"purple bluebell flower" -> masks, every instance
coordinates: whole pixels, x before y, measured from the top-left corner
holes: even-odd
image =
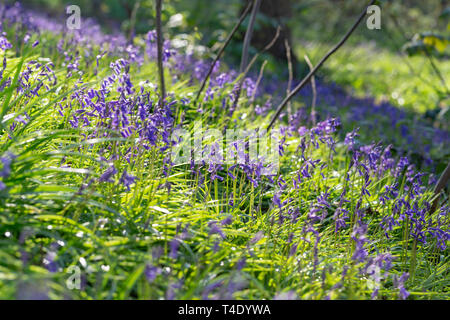
[[[154,266],[150,264],[147,264],[144,271],[144,274],[148,282],[151,283],[155,280],[158,275],[162,273],[162,269],[158,267]]]
[[[130,190],[130,185],[131,185],[136,181],[137,177],[133,176],[128,174],[126,170],[125,169],[119,181],[122,184],[126,187],[129,192]]]
[[[224,240],[226,238],[225,234],[223,232],[219,226],[218,226],[216,221],[212,221],[208,223],[209,229],[210,227],[209,235],[217,234],[221,236]]]
[[[12,47],[11,43],[7,40],[6,35],[6,33],[2,32],[4,33],[0,34],[0,50],[4,51],[8,49],[11,49]]]
[[[102,182],[115,182],[112,180],[114,175],[117,173],[117,169],[112,165],[100,176],[99,181]]]
[[[359,128],[355,128],[352,132],[346,134],[345,141],[344,139],[344,143],[351,151],[354,147],[356,142],[356,137],[360,136],[358,134]]]
[[[0,158],[0,163],[2,164],[2,168],[0,170],[0,177],[4,178],[4,179],[10,176],[11,172],[11,165],[16,156],[10,152],[9,152],[5,155],[1,157]]]
[[[169,257],[173,259],[177,259],[178,255],[178,249],[180,245],[180,242],[176,237],[169,242],[170,248],[170,252]]]
[[[236,265],[236,269],[239,271],[243,269],[246,264],[246,258],[244,257],[242,258],[238,261]]]
[[[407,299],[410,294],[405,288],[405,283],[408,279],[409,277],[409,273],[403,273],[399,278],[396,276],[394,276],[394,285],[399,291],[399,295],[400,299],[405,300]]]
[[[181,279],[180,281],[173,283],[169,284],[166,293],[166,299],[169,300],[174,300],[176,295],[176,290],[181,288],[183,284],[183,282]]]
[[[225,226],[232,224],[233,220],[233,217],[230,215],[228,216],[224,219],[221,221],[221,223],[224,227]]]
[[[59,268],[58,265],[55,260],[57,255],[55,251],[51,250],[49,250],[45,256],[43,260],[43,263],[45,267],[49,272],[53,273],[57,272]]]
[[[368,252],[366,248],[364,248],[365,243],[369,242],[368,241],[367,237],[366,237],[368,226],[361,221],[359,221],[355,226],[351,236],[354,241],[355,241],[356,245],[352,258],[352,260],[354,260],[358,262],[363,262],[366,258],[368,256]]]
[[[282,204],[280,198],[281,193],[280,192],[276,192],[273,197],[273,203],[281,209],[282,208]]]
[[[218,280],[220,281],[216,281],[210,284],[205,287],[202,293],[202,298],[203,300],[207,300],[209,297],[210,293],[214,291],[216,289],[220,288],[223,284],[223,280]]]

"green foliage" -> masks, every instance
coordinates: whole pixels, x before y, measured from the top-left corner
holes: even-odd
[[[40,38],[43,45],[32,49],[31,45],[15,43],[16,52],[7,54],[7,67],[3,76],[12,79],[12,84],[0,92],[0,156],[11,157],[11,172],[0,180],[6,187],[0,191],[0,297],[5,299],[45,297],[55,299],[153,299],[168,298],[172,289],[178,299],[211,298],[215,295],[239,299],[272,299],[278,294],[292,291],[299,299],[369,299],[375,287],[380,285],[379,299],[397,299],[399,295],[391,276],[411,272],[407,287],[412,299],[449,299],[449,251],[438,251],[435,240],[419,245],[409,236],[408,221],[394,227],[388,238],[380,226],[383,217],[392,213],[395,201],[380,202],[379,196],[386,186],[399,182],[411,188],[404,171],[397,179],[389,172],[378,175],[370,185],[368,196],[360,193],[366,180],[350,163],[353,155],[334,132],[336,154],[322,141],[318,148],[309,142],[302,155],[320,161],[307,179],[294,186],[295,177],[306,164],[298,148],[307,136],[288,136],[279,174],[286,181],[285,189],[266,178],[255,186],[242,169],[228,167],[218,173],[224,181],[215,180],[206,168],[202,175],[191,171],[188,164],[174,165],[165,176],[164,154],[159,145],[146,148],[139,144],[137,132],[127,138],[101,124],[103,119],[98,119],[83,127],[68,124],[81,104],[71,96],[77,90],[99,88],[103,80],[114,73],[109,66],[119,58],[115,54],[107,55],[96,66],[79,47],[83,73],[68,73],[63,58],[50,49],[56,46],[60,37],[45,32]],[[199,86],[188,74],[176,75],[173,70],[166,70],[176,81],[168,81],[169,102],[176,101],[174,113],[177,124],[194,134],[194,120],[202,121],[205,127],[222,131],[230,127],[253,129],[266,127],[271,115],[256,115],[254,106],[265,103],[267,96],[260,97],[254,102],[244,95],[232,116],[221,103],[233,90],[235,83],[227,83],[198,109],[192,103],[183,105],[179,101],[193,96]],[[351,258],[356,249],[353,230],[356,223],[358,205],[363,212],[369,226],[367,249],[370,254],[389,253],[395,258],[390,274],[383,271],[381,284],[361,271],[365,265]],[[52,57],[57,85],[49,85],[49,90],[39,95],[27,95],[42,81],[32,76],[30,86],[24,91],[18,90],[20,76],[31,61],[48,62],[47,57]],[[156,64],[146,58],[144,65],[131,64],[129,68],[130,81],[148,90],[150,99],[157,102],[158,98],[150,85],[157,82]],[[320,233],[320,239],[304,230],[308,222],[310,210],[322,194],[327,192],[329,205],[322,211],[326,218],[314,225]],[[337,81],[354,85],[359,92],[366,92],[360,73],[347,69],[336,72],[345,56],[341,56],[330,68]],[[344,187],[348,201],[343,205],[349,212],[349,227],[336,233],[333,215],[339,207]],[[389,57],[391,61],[376,74],[364,73],[364,79],[373,84],[376,96],[387,90],[381,84],[376,88],[377,78],[399,62],[389,53],[384,53],[377,58]],[[82,290],[69,290],[67,283],[70,266],[78,266],[82,273]],[[100,179],[107,168],[102,158],[111,159],[118,172],[109,183]],[[402,86],[407,107],[424,94],[434,94],[426,88],[413,96]],[[125,170],[137,178],[129,190],[118,181]],[[421,207],[433,197],[431,187],[425,183],[426,190],[417,200]],[[391,85],[398,89],[407,76],[400,72]],[[427,215],[425,224],[435,225],[439,217],[437,212]],[[119,13],[119,1],[107,1],[108,10]],[[179,241],[178,257],[170,254],[173,240]],[[114,86],[108,97],[112,102],[121,95]],[[219,224],[224,235],[212,232],[211,221]],[[61,101],[71,106],[60,116],[58,105]],[[138,147],[132,161],[128,162],[124,155]],[[411,196],[411,192],[402,187],[398,198]],[[289,217],[291,208],[298,208],[298,218]],[[273,199],[278,191],[282,205],[275,205]],[[187,24],[195,23],[200,18],[187,16]],[[149,267],[158,268],[153,278],[148,275]],[[27,123],[16,121],[19,116],[27,114]],[[176,13],[166,6],[166,19]],[[93,44],[93,58],[102,51]],[[196,35],[188,35],[189,45],[196,39]],[[228,224],[221,224],[229,215],[233,220]],[[136,45],[143,42],[143,38],[135,38]],[[88,138],[92,132],[97,132],[97,138]],[[212,18],[204,28],[212,28]],[[7,29],[7,35],[14,34],[14,29]],[[232,287],[239,288],[228,295]],[[227,171],[237,178],[232,180]],[[10,129],[15,121],[18,127]]]

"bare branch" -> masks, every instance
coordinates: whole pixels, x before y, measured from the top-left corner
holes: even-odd
[[[293,68],[291,52],[291,48],[289,44],[289,42],[287,38],[286,37],[284,43],[285,41],[286,54],[288,65],[288,83],[287,87],[286,94],[289,95],[291,90],[293,79]],[[288,102],[288,114],[289,118],[291,117],[292,113],[292,106],[291,102]]]
[[[439,195],[442,189],[444,189],[450,179],[450,161],[449,163],[444,171],[441,176],[435,187],[434,192],[436,198],[433,202],[430,212],[431,213],[433,213],[437,208],[439,201]]]
[[[356,29],[365,16],[367,12],[367,7],[374,4],[377,0],[372,0],[365,8],[358,19],[348,32],[344,36],[337,45],[330,50],[320,61],[313,70],[312,69],[309,73],[293,91],[287,96],[285,98],[278,107],[273,118],[267,128],[267,131],[269,131],[276,121],[284,108],[291,99],[308,83],[311,78],[329,58],[332,55],[343,45]]]
[[[219,51],[216,57],[210,67],[206,76],[205,77],[197,94],[194,104],[197,105],[200,96],[206,85],[206,83],[210,76],[217,62],[220,58],[224,51],[231,41],[232,38],[242,23],[249,12],[251,7],[252,7],[252,3],[251,1],[242,14],[239,20],[236,24],[233,29],[230,33],[222,46]]]
[[[235,99],[232,108],[234,111],[238,103],[242,89],[243,83],[245,79],[245,77],[259,57],[262,54],[269,50],[276,42],[280,34],[280,27],[278,26],[276,33],[274,37],[269,44],[264,47],[262,51],[258,52],[252,59],[251,61],[246,68],[244,72],[240,75],[241,79],[240,79]]]
[[[162,0],[155,0],[156,6],[156,21],[157,43],[157,49],[158,69],[159,73],[160,95],[160,106],[162,106],[166,95],[165,86],[164,74],[163,63],[163,44],[162,25],[161,18],[162,4]]]
[[[140,0],[136,2],[133,8],[133,10],[131,14],[130,23],[130,27],[129,31],[128,40],[131,44],[132,43],[133,37],[135,31],[136,19],[137,12],[140,6],[140,2],[141,2]]]
[[[240,73],[242,73],[246,67],[248,62],[249,53],[249,49],[253,33],[254,25],[256,18],[256,16],[260,6],[261,0],[254,0],[253,2],[253,6],[252,10],[248,27],[245,35],[242,54],[240,69]]]
[[[311,116],[314,126],[316,123],[316,114],[315,110],[317,98],[317,94],[315,76],[312,76],[311,79],[312,89],[313,95],[311,107]],[[314,68],[308,56],[305,53],[304,57],[310,69],[311,70],[315,69]]]
[[[266,59],[261,66],[259,74],[255,85],[255,89],[251,98],[251,103],[253,104],[254,101],[256,96],[257,88],[258,88],[263,76],[265,65],[266,67],[267,61]]]

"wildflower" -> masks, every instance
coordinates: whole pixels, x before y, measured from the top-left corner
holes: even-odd
[[[387,200],[391,199],[395,199],[398,195],[398,189],[397,191],[398,184],[393,184],[395,185],[387,185],[385,186],[385,190],[380,196],[380,202],[384,205],[385,205]]]
[[[228,204],[230,207],[234,207],[234,198],[233,193],[231,193]]]
[[[171,240],[169,244],[170,246],[170,252],[169,257],[173,259],[177,259],[178,255],[178,249],[180,245],[180,241],[176,238],[175,238]]]
[[[239,271],[242,270],[246,263],[246,258],[244,257],[242,258],[238,261],[236,265],[236,269]]]
[[[112,179],[112,178],[117,172],[117,171],[113,164],[111,167],[110,167],[100,176],[99,181],[102,182],[113,182]]]
[[[273,199],[273,203],[281,209],[282,208],[282,204],[280,198],[280,194],[282,193],[278,192],[274,194]]]
[[[152,30],[147,33],[147,41],[151,43],[155,42],[157,38],[157,34],[156,30]]]
[[[4,179],[8,177],[11,173],[11,166],[12,162],[16,157],[15,155],[10,152],[8,152],[5,156],[1,157],[0,158],[0,162],[1,162],[3,166],[0,170],[0,177],[4,178]]]
[[[397,177],[402,173],[403,169],[407,167],[409,165],[409,161],[408,158],[404,157],[403,157],[398,161],[397,166],[395,170],[395,176]]]
[[[213,221],[212,221],[208,223],[208,225],[210,228],[209,235],[216,234],[220,235],[221,237],[225,239],[226,237],[222,231],[217,225],[217,222]]]
[[[125,169],[119,181],[122,184],[126,187],[129,192],[130,190],[130,185],[134,183],[137,178],[138,177],[133,176],[128,174],[126,170]]]
[[[256,89],[256,85],[254,81],[250,78],[248,77],[244,79],[243,86],[242,88],[247,91],[247,97],[250,98],[255,94]]]
[[[216,84],[219,88],[223,88],[225,84],[226,84],[232,81],[230,74],[228,73],[222,73],[218,76],[217,76],[215,80]]]
[[[371,299],[374,300],[378,297],[379,292],[379,288],[375,288],[371,295]]]
[[[400,299],[405,300],[407,299],[410,294],[409,293],[405,288],[404,285],[406,281],[407,281],[409,277],[409,273],[406,272],[401,275],[399,279],[397,276],[394,276],[394,285],[399,291],[399,295]]]
[[[233,296],[235,292],[241,290],[246,287],[247,283],[246,280],[242,279],[242,277],[238,277],[237,280],[232,279],[232,280],[229,281],[229,284],[227,288],[227,291],[224,298],[226,300],[231,300],[234,298]]]
[[[175,292],[176,290],[181,288],[183,284],[183,281],[181,280],[178,282],[169,284],[166,293],[166,299],[169,300],[174,300],[175,298]]]
[[[158,267],[147,264],[144,271],[144,274],[148,282],[151,283],[155,280],[158,275],[162,273],[162,269]]]
[[[341,207],[337,209],[336,210],[333,216],[333,217],[335,221],[335,232],[339,231],[338,230],[346,227],[346,220],[348,219],[349,211]]]
[[[221,224],[224,226],[229,225],[232,223],[233,219],[234,218],[230,215],[228,216],[223,220],[222,220]]]
[[[360,262],[364,261],[368,254],[367,249],[364,248],[364,244],[368,241],[366,237],[367,231],[368,226],[361,221],[359,221],[355,227],[353,232],[351,236],[352,238],[356,243],[356,247],[352,257],[352,261],[353,260]]]
[[[207,300],[209,296],[209,294],[215,290],[215,289],[220,288],[223,284],[223,280],[219,280],[219,281],[214,282],[205,287],[202,294],[202,298],[203,300]]]
[[[357,132],[359,131],[359,128],[357,128],[352,131],[352,132],[346,134],[345,141],[344,139],[344,144],[351,150],[354,148],[356,141],[355,142],[357,136],[359,136]]]
[[[291,246],[289,253],[289,257],[291,257],[295,255],[297,251],[298,245],[299,244],[295,244]]]
[[[1,35],[0,33],[0,50],[2,50],[4,51],[8,49],[11,49],[12,47],[11,43],[7,40],[6,35],[6,33],[2,33]]]
[[[56,252],[49,250],[51,251],[48,251],[43,260],[43,263],[45,267],[49,272],[54,273],[58,271],[58,265],[55,261],[57,255]]]

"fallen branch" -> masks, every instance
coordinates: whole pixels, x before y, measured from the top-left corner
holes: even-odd
[[[372,0],[369,4],[364,10],[356,22],[335,47],[332,48],[309,73],[301,82],[281,103],[277,108],[276,112],[270,123],[267,128],[267,131],[269,131],[276,121],[284,108],[291,99],[307,84],[312,77],[328,59],[332,55],[343,45],[356,29],[365,16],[367,12],[367,7],[373,5],[377,0]]]

